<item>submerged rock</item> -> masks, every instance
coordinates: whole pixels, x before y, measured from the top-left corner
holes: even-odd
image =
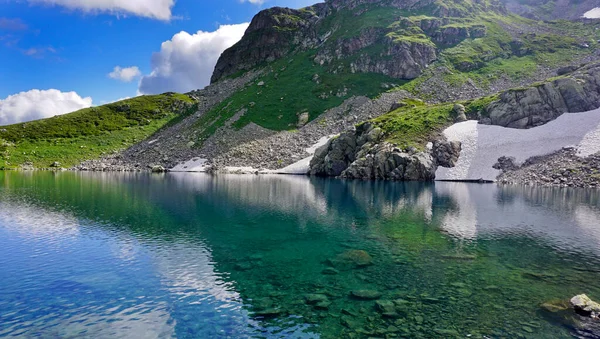
[[[316,304],[322,302],[326,302],[328,301],[328,297],[326,295],[322,294],[306,294],[305,297],[306,303],[311,304]]]
[[[322,274],[327,275],[335,275],[339,273],[339,271],[334,268],[330,267],[325,269],[322,271]]]
[[[366,300],[374,300],[379,299],[382,295],[379,291],[373,290],[355,290],[351,292],[351,295],[356,298]]]
[[[362,267],[372,265],[373,260],[369,253],[363,250],[349,250],[337,256],[335,260],[333,261],[334,265],[339,264],[349,264],[354,265],[358,267]]]
[[[570,303],[577,313],[581,315],[588,316],[594,318],[598,318],[600,315],[600,304],[591,300],[587,295],[583,294],[574,297],[570,299]]]
[[[565,311],[569,309],[569,303],[565,301],[561,300],[551,300],[540,305],[541,308],[549,312],[554,313]]]

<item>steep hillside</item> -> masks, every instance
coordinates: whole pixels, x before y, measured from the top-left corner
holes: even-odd
[[[33,167],[40,168],[72,166],[86,159],[92,159],[124,149],[146,138],[169,124],[176,124],[179,119],[195,110],[195,101],[189,97],[181,94],[168,93],[163,95],[143,96],[106,105],[84,109],[72,113],[41,120],[0,127],[0,168]]]
[[[399,101],[408,99],[423,103],[401,131],[412,140],[427,140],[429,133],[419,128],[431,122],[418,110],[433,104],[452,108],[455,101],[469,101],[479,98],[498,98],[495,94],[516,87],[523,87],[564,74],[599,58],[600,21],[536,21],[510,13],[501,2],[493,0],[330,0],[304,9],[271,8],[257,14],[241,40],[222,54],[215,68],[211,86],[188,94],[198,101],[196,111],[158,131],[150,138],[134,144],[119,154],[80,165],[80,169],[128,168],[135,169],[155,165],[171,168],[191,159],[206,159],[207,163],[218,166],[252,166],[258,168],[281,168],[309,155],[304,151],[325,136],[340,133],[361,122],[386,114]],[[10,166],[22,164],[34,158],[18,156],[13,151]],[[96,152],[81,156],[81,160],[90,159]]]

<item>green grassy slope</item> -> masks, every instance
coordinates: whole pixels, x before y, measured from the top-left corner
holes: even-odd
[[[64,167],[72,166],[86,159],[93,159],[130,146],[145,139],[174,119],[192,112],[194,108],[194,100],[182,94],[167,93],[162,95],[142,96],[102,106],[83,109],[72,113],[41,120],[0,127],[0,168],[15,168],[26,163],[38,168],[50,167],[56,160]]]
[[[360,5],[351,9],[343,8],[317,22],[314,28],[320,36],[329,36],[318,49],[305,50],[291,43],[292,52],[287,56],[273,62],[260,64],[267,71],[254,82],[205,114],[194,127],[198,147],[228,120],[241,112],[231,126],[238,129],[252,123],[277,131],[295,129],[299,113],[308,112],[311,121],[328,109],[337,106],[352,95],[376,96],[388,90],[388,85],[393,84],[429,101],[431,94],[421,92],[420,86],[433,75],[433,69],[443,66],[449,70],[443,80],[447,87],[457,87],[469,81],[484,89],[499,78],[517,82],[530,77],[543,68],[555,68],[592,53],[599,47],[600,32],[599,25],[563,21],[539,22],[509,14],[489,1],[454,0],[456,1],[438,1],[415,10],[408,10],[382,5]],[[438,58],[421,76],[411,80],[394,79],[381,74],[353,72],[352,66],[355,61],[366,58],[386,60],[385,51],[390,45],[408,43],[436,46]],[[364,40],[364,35],[375,29],[379,35],[375,42],[322,64],[316,62],[320,53],[327,49],[334,50],[348,41]]]

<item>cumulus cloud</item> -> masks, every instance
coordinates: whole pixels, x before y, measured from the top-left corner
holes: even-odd
[[[52,5],[60,6],[75,10],[80,10],[86,13],[108,13],[118,15],[133,15],[161,20],[169,20],[173,17],[171,10],[175,3],[175,0],[28,0],[30,3]]]
[[[23,92],[9,96],[5,99],[0,99],[0,125],[5,125],[46,118],[71,112],[92,106],[92,97],[81,98],[76,92],[62,92],[56,89],[42,90],[33,89],[27,92]]]
[[[266,1],[264,0],[241,0],[241,2],[248,2],[254,4],[260,5],[264,3]]]
[[[172,39],[162,43],[160,52],[154,53],[151,61],[152,71],[150,75],[142,77],[139,86],[139,92],[145,94],[153,94],[171,91],[180,92],[186,92],[203,87],[209,84],[212,73],[219,57],[223,51],[240,40],[249,24],[244,23],[235,25],[223,25],[213,32],[199,31],[192,35],[183,31],[174,35]]]
[[[129,67],[125,68],[119,67],[121,66],[116,66],[111,73],[108,74],[109,77],[113,79],[119,80],[125,82],[130,82],[134,79],[141,75],[141,73],[138,67],[136,66]]]

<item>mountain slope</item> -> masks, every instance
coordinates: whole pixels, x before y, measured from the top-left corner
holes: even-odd
[[[142,96],[106,105],[84,109],[72,113],[41,120],[0,127],[0,168],[14,168],[20,166],[42,168],[49,167],[72,166],[86,159],[96,158],[128,147],[146,138],[168,124],[175,124],[180,117],[194,111],[195,101],[189,97],[180,94],[168,93],[162,95]]]
[[[259,168],[281,168],[309,155],[304,150],[323,137],[342,132],[361,122],[388,113],[397,101],[421,99],[425,104],[442,104],[452,108],[454,102],[482,98],[516,87],[521,87],[562,74],[571,67],[591,62],[599,57],[600,24],[596,21],[535,21],[509,13],[502,3],[490,0],[417,1],[393,0],[331,0],[300,10],[274,8],[262,11],[253,20],[242,40],[223,53],[216,66],[211,86],[188,94],[197,101],[197,110],[153,134],[152,138],[134,144],[118,156],[84,164],[79,168],[135,168],[158,165],[170,168],[194,158],[203,158],[218,166],[253,166]],[[414,129],[402,132],[424,142],[430,136],[419,128],[429,120],[414,114]],[[12,165],[28,160],[13,157]],[[91,154],[80,159],[92,159]]]

